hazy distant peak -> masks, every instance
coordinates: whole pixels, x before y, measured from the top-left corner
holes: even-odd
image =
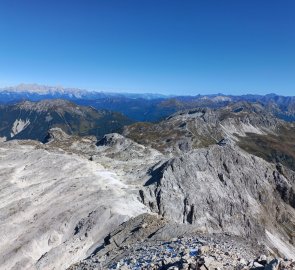
[[[14,86],[4,87],[0,88],[0,94],[4,95],[5,99],[9,98],[9,96],[13,96],[12,100],[14,100],[16,96],[22,95],[22,98],[31,99],[33,95],[38,95],[40,99],[45,97],[43,96],[47,96],[51,98],[60,98],[79,99],[83,98],[90,99],[98,99],[108,97],[124,97],[132,99],[144,99],[148,100],[159,99],[163,99],[169,97],[165,95],[156,93],[145,93],[113,92],[98,91],[92,90],[88,90],[76,88],[66,88],[62,86],[50,86],[35,84],[25,84],[24,83]],[[32,99],[35,100],[36,96]]]
[[[57,95],[55,94],[62,95],[67,95],[72,96],[78,98],[88,93],[89,93],[89,91],[76,88],[65,88],[61,86],[48,86],[36,84],[25,84],[23,83],[15,86],[5,87],[0,89],[1,92],[9,92],[22,93],[26,93],[42,95]]]

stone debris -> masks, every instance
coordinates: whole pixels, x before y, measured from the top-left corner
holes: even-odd
[[[108,266],[108,269],[129,269],[138,270],[142,269],[159,270],[169,269],[178,270],[215,270],[219,269],[248,270],[253,269],[260,270],[295,269],[295,261],[286,259],[287,260],[276,259],[271,256],[262,255],[254,260],[247,260],[241,257],[242,252],[237,251],[233,246],[220,245],[200,241],[196,238],[182,238],[172,242],[166,242],[153,245],[139,246],[133,248],[133,253],[117,262],[115,262]],[[229,251],[223,249],[227,247]]]
[[[295,269],[295,261],[290,259],[281,259],[263,244],[259,244],[255,241],[228,234],[204,234],[196,231],[196,227],[189,225],[180,225],[166,220],[155,215],[147,214],[143,214],[124,223],[106,237],[102,246],[98,247],[97,252],[93,252],[87,259],[71,266],[68,270],[103,270],[108,269],[112,270],[116,269],[145,270],[173,270],[187,270],[191,269],[202,270],[216,270],[220,269],[237,270],[266,270],[270,269],[283,270]]]
[[[116,269],[149,270],[219,270],[223,269],[234,270],[288,270],[295,269],[295,260],[289,259],[274,258],[272,255],[266,255],[264,254],[257,256],[253,261],[251,251],[243,246],[239,246],[238,242],[226,240],[222,242],[222,239],[214,238],[209,238],[205,237],[182,237],[163,242],[159,241],[148,241],[123,248],[124,252],[115,259],[108,263],[104,264],[108,259],[108,255],[98,258],[92,258],[92,263],[81,263],[79,268],[71,268],[71,270],[78,269],[107,269],[112,270]]]

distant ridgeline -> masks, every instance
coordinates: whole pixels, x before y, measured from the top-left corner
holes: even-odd
[[[122,93],[113,93],[89,91],[73,88],[52,87],[33,84],[29,85],[22,84],[14,87],[8,87],[0,89],[0,103],[4,104],[11,103],[17,103],[25,100],[34,101],[38,101],[46,99],[63,99],[73,101],[79,105],[92,106],[97,109],[109,110],[119,112],[136,121],[157,122],[180,110],[190,109],[198,107],[216,108],[220,108],[232,103],[244,101],[247,102],[258,102],[264,106],[266,110],[274,114],[278,117],[287,121],[295,121],[295,97],[286,97],[273,94],[265,95],[248,95],[236,96],[219,94],[211,95],[183,96],[166,96],[158,94],[144,94]]]

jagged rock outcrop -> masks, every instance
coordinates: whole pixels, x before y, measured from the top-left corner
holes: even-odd
[[[62,142],[67,140],[71,137],[69,135],[65,133],[62,129],[58,128],[51,128],[48,132],[48,133],[44,140],[43,139],[43,143],[47,143],[52,142],[55,140],[56,141]]]
[[[281,169],[257,157],[251,155],[232,145],[222,146],[215,145],[208,148],[196,150],[171,159],[160,165],[154,167],[150,174],[150,179],[145,183],[145,187],[140,192],[142,202],[151,208],[154,212],[178,222],[188,223],[196,225],[205,232],[226,232],[249,237],[266,238],[265,231],[284,238],[290,250],[289,256],[295,256],[295,247],[287,243],[292,241],[295,222],[294,193],[295,187],[295,173],[285,167],[283,175]]]
[[[272,249],[288,256],[294,256],[294,233],[295,223],[294,200],[295,173],[281,164],[273,164],[247,153],[234,144],[231,139],[224,139],[225,143],[216,144],[202,149],[198,149],[170,158],[149,147],[141,145],[119,134],[109,134],[97,142],[93,140],[88,148],[85,139],[71,137],[67,140],[51,142],[44,147],[49,147],[53,144],[67,151],[73,151],[84,156],[91,157],[92,162],[102,164],[129,183],[141,201],[153,211],[168,219],[181,224],[191,224],[197,227],[199,231],[210,233],[215,232],[235,234],[265,242]]]
[[[132,140],[125,137],[116,133],[105,135],[101,140],[97,142],[96,152],[92,155],[91,159],[96,162],[98,162],[109,168],[116,171],[116,173],[127,181],[135,186],[136,190],[138,190],[138,186],[141,186],[146,180],[147,176],[147,172],[154,164],[162,161],[165,157],[158,151],[147,146],[140,145]]]

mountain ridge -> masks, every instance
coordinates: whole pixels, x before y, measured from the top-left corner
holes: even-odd
[[[295,121],[295,96],[281,96],[276,94],[258,95],[251,94],[247,95],[230,95],[218,93],[219,94],[183,96],[155,94],[151,93],[123,93],[83,90],[75,88],[68,88],[37,85],[36,84],[28,85],[24,84],[16,87],[8,87],[0,89],[0,103],[15,103],[24,100],[39,101],[43,99],[54,99],[59,98],[73,101],[80,105],[92,106],[98,109],[104,109],[121,112],[128,117],[136,121],[157,122],[180,110],[191,109],[197,107],[220,108],[229,104],[243,101],[248,102],[259,102],[269,111],[275,113],[278,117],[288,121]]]
[[[49,129],[53,127],[60,127],[69,134],[82,135],[93,135],[101,138],[104,134],[121,130],[125,124],[131,124],[133,121],[119,113],[106,110],[98,110],[92,107],[81,106],[67,100],[56,99],[56,100],[51,99],[49,100],[42,100],[37,102],[25,101],[12,105],[0,105],[0,116],[2,120],[0,124],[0,136],[8,139],[35,139],[41,141],[43,141],[46,136]]]

